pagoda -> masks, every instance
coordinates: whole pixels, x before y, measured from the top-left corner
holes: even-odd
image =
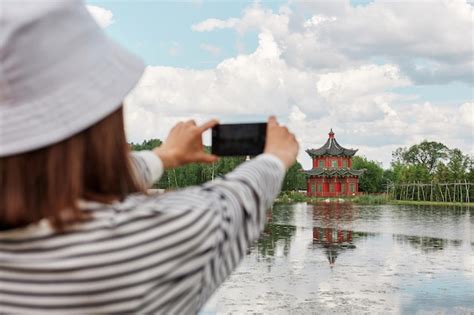
[[[363,174],[364,170],[352,170],[352,158],[358,150],[356,149],[348,149],[341,146],[334,137],[334,133],[331,128],[329,134],[329,138],[323,146],[317,149],[310,149],[306,150],[312,159],[312,169],[304,171],[307,177],[307,196],[324,197],[351,196],[359,194],[358,190],[359,176]]]

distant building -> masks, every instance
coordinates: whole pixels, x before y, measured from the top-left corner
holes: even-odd
[[[348,196],[357,195],[359,192],[358,182],[359,184],[359,176],[363,174],[364,170],[352,170],[352,158],[358,150],[344,148],[337,142],[331,129],[329,133],[329,137],[326,143],[321,147],[317,149],[309,149],[305,151],[312,157],[312,169],[304,171],[307,177],[307,196],[326,197]]]

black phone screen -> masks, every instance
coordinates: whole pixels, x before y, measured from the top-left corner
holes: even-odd
[[[222,124],[215,126],[212,130],[212,153],[219,156],[242,156],[249,155],[253,156],[262,153],[264,149],[266,136],[267,123],[252,123],[250,124]]]

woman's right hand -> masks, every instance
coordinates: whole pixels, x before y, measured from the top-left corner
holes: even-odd
[[[271,116],[268,121],[267,128],[266,142],[264,150],[264,153],[272,154],[279,158],[283,162],[287,169],[293,165],[296,161],[296,157],[299,149],[299,145],[294,135],[289,132],[288,128],[279,125],[275,117]]]

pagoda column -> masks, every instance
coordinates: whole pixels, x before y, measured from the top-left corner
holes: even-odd
[[[327,194],[329,190],[329,184],[326,180],[326,178],[327,177],[323,176],[323,186],[322,188],[323,196],[327,196]],[[329,178],[328,179],[329,181]]]

